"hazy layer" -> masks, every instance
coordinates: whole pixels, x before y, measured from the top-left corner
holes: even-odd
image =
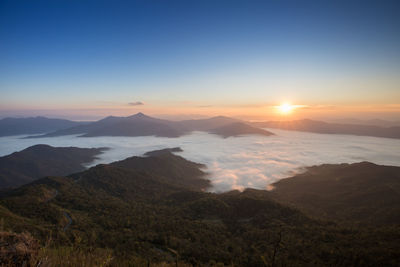
[[[23,149],[35,144],[48,144],[54,146],[101,147],[112,148],[103,154],[94,162],[90,166],[100,163],[107,163],[126,158],[133,155],[141,155],[148,151],[168,147],[180,146],[185,152],[179,153],[187,159],[207,165],[210,179],[214,186],[210,191],[226,191],[232,189],[242,189],[248,187],[264,189],[271,183],[301,170],[301,167],[326,163],[349,163],[363,161],[369,161],[379,164],[400,166],[400,140],[344,135],[336,135],[318,134],[270,129],[277,136],[256,136],[236,137],[224,139],[214,135],[197,132],[191,135],[178,138],[140,137],[102,137],[82,138],[74,136],[68,136],[34,139],[20,139],[21,136],[5,137],[0,137],[0,157]]]

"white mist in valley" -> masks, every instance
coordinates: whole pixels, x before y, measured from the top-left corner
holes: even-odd
[[[266,189],[269,184],[298,172],[304,167],[326,163],[351,163],[363,161],[368,161],[378,164],[400,166],[400,140],[381,138],[345,135],[332,135],[268,129],[277,134],[273,136],[250,136],[223,138],[215,135],[199,132],[178,138],[142,137],[86,137],[68,136],[34,139],[21,139],[21,136],[0,137],[0,157],[36,144],[47,144],[53,146],[100,147],[109,147],[110,149],[101,154],[98,159],[87,166],[93,166],[100,163],[108,163],[135,155],[139,156],[148,151],[170,147],[181,147],[184,151],[178,154],[190,160],[205,164],[213,185],[211,191],[221,192],[236,189],[242,190],[247,187],[261,189]]]

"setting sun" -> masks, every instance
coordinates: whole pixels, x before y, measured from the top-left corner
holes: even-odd
[[[282,114],[287,114],[291,113],[294,108],[294,106],[288,103],[283,103],[277,107],[279,112]]]

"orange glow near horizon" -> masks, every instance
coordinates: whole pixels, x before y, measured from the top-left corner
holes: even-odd
[[[51,106],[46,109],[41,108],[37,106],[32,106],[25,108],[16,105],[12,107],[0,107],[0,114],[3,110],[3,117],[7,117],[20,116],[24,117],[35,116],[57,117],[70,119],[85,120],[94,120],[109,116],[127,116],[132,115],[138,112],[142,112],[150,116],[179,120],[181,119],[204,118],[222,115],[253,121],[274,120],[294,120],[307,118],[320,120],[329,119],[354,118],[363,119],[372,119],[377,118],[397,121],[400,116],[400,104],[373,105],[363,104],[354,105],[337,103],[329,105],[327,104],[313,104],[303,102],[300,104],[295,104],[288,102],[282,102],[278,104],[270,103],[241,104],[229,105],[217,103],[208,105],[201,103],[193,102],[185,103],[175,102],[166,104],[162,103],[156,103],[149,101],[145,101],[143,105],[135,106],[128,105],[121,103],[77,103],[74,105],[66,105]]]

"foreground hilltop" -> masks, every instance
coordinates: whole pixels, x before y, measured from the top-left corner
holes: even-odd
[[[368,220],[366,225],[348,226],[352,218],[344,225],[339,220],[327,221],[325,217],[310,216],[295,208],[277,202],[274,194],[264,190],[233,191],[220,194],[203,192],[210,185],[202,165],[187,160],[175,154],[182,150],[175,148],[149,152],[143,157],[133,157],[109,164],[102,164],[72,175],[61,177],[46,177],[16,189],[3,192],[0,198],[0,215],[4,222],[4,229],[10,232],[28,231],[43,245],[51,234],[53,243],[47,247],[41,259],[61,266],[67,262],[80,265],[84,262],[100,262],[105,265],[116,266],[134,265],[141,266],[164,264],[194,266],[209,266],[218,263],[227,265],[248,266],[355,266],[396,266],[400,258],[398,241],[400,237],[399,222],[370,227]],[[326,175],[336,176],[337,172],[334,167],[321,166],[325,171],[315,172],[315,179],[324,181]],[[353,174],[361,184],[365,173],[355,168]],[[386,166],[378,166],[383,171],[373,173],[379,177],[386,172]],[[349,183],[343,182],[343,187],[357,191],[357,187],[349,187]],[[340,203],[342,198],[328,200]],[[385,209],[385,203],[379,203],[381,210]],[[308,187],[298,187],[306,193]],[[399,173],[399,168],[395,168],[392,172]],[[367,199],[373,195],[363,194]],[[337,191],[335,186],[331,191]]]
[[[271,193],[275,199],[303,210],[310,215],[315,216],[344,221],[358,222],[365,224],[371,223],[376,224],[400,224],[400,167],[388,166],[382,166],[367,162],[362,162],[351,164],[325,164],[318,166],[309,167],[305,173],[289,178],[283,179],[273,184],[274,188]]]

